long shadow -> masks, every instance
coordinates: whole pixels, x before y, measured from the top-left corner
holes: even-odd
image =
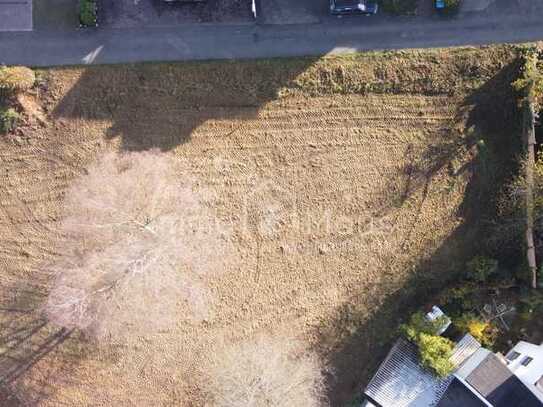
[[[398,283],[387,282],[385,277],[380,281],[367,284],[335,311],[334,315],[317,329],[318,341],[317,348],[327,362],[330,369],[327,385],[327,394],[332,406],[345,406],[356,394],[360,394],[398,335],[397,327],[416,309],[434,304],[440,291],[462,274],[465,262],[481,250],[488,250],[483,241],[492,228],[492,220],[496,215],[496,203],[502,187],[517,171],[517,159],[522,149],[518,124],[518,109],[515,95],[510,85],[517,75],[519,64],[515,62],[500,70],[496,75],[464,99],[455,121],[461,137],[446,137],[441,145],[429,147],[424,154],[428,159],[421,160],[425,165],[406,168],[405,188],[401,195],[400,205],[413,194],[428,191],[428,186],[436,174],[446,168],[451,177],[467,177],[468,182],[464,197],[456,215],[464,221],[440,245],[429,257],[419,261],[406,279]],[[460,156],[464,165],[456,168],[452,163]]]
[[[516,80],[523,61],[519,59],[500,70],[498,74],[466,99],[465,105],[469,113],[465,122],[475,137],[471,142],[477,142],[478,154],[474,163],[470,193],[459,210],[469,214],[469,220],[478,224],[481,236],[487,237],[481,240],[481,251],[499,260],[502,266],[514,268],[520,256],[525,256],[521,253],[522,243],[518,240],[522,232],[510,226],[504,231],[500,224],[509,223],[509,219],[500,214],[500,200],[504,200],[504,194],[507,186],[518,173],[520,158],[523,154],[523,142],[521,138],[521,114],[518,103],[520,96],[513,90],[511,83]]]
[[[356,395],[361,393],[399,334],[398,327],[415,309],[435,305],[437,294],[459,275],[463,263],[461,259],[470,257],[470,253],[474,253],[472,233],[469,225],[465,224],[455,230],[429,258],[419,262],[407,279],[395,285],[385,281],[379,281],[366,285],[360,293],[353,296],[342,306],[337,309],[334,315],[326,324],[319,328],[319,350],[324,350],[323,356],[330,370],[327,380],[327,396],[332,406],[345,406]]]
[[[37,405],[41,401],[50,397],[55,392],[53,383],[61,381],[68,381],[70,377],[70,371],[79,361],[81,357],[77,352],[70,351],[70,341],[74,335],[74,331],[51,326],[41,312],[41,307],[46,295],[44,281],[40,281],[39,275],[30,283],[18,283],[8,287],[3,286],[0,313],[0,406],[24,406]],[[32,376],[27,375],[32,369]]]
[[[275,99],[283,86],[287,86],[316,60],[308,59],[285,60],[239,61],[228,63],[217,63],[155,64],[123,65],[115,68],[98,66],[86,68],[83,74],[52,112],[54,119],[65,118],[103,121],[110,124],[104,134],[107,139],[120,138],[123,150],[135,151],[156,148],[166,151],[186,142],[190,139],[195,129],[204,123],[224,119],[241,121],[256,117],[263,105]],[[229,129],[224,136],[234,129]]]

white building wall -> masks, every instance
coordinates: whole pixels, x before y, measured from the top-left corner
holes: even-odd
[[[509,369],[542,401],[543,403],[543,390],[535,385],[543,376],[543,345],[535,345],[521,340],[506,356]],[[523,366],[523,361],[528,357],[533,359],[527,366]],[[512,359],[515,352],[519,354],[513,361]]]

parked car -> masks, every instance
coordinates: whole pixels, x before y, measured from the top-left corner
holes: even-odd
[[[378,9],[378,5],[374,2],[363,0],[330,0],[330,10],[331,14],[336,15],[355,15],[359,14],[366,15],[372,15],[377,13]]]

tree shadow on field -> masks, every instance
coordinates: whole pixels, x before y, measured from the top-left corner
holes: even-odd
[[[316,60],[316,58],[222,62],[201,62],[170,64],[148,64],[87,67],[76,83],[61,100],[52,113],[55,119],[63,118],[102,121],[111,124],[105,133],[106,139],[120,138],[123,150],[140,151],[156,148],[166,152],[189,140],[195,129],[208,121],[231,120],[231,126],[210,125],[210,131],[214,137],[227,137],[243,126],[243,121],[257,117],[262,106],[271,101],[277,99],[282,87],[290,84]]]
[[[413,260],[414,267],[405,271],[404,277],[383,274],[379,281],[369,282],[362,287],[342,306],[335,310],[332,316],[317,329],[318,341],[316,346],[330,369],[327,382],[327,394],[332,406],[344,406],[363,391],[368,382],[398,336],[398,326],[413,312],[422,306],[434,305],[439,302],[438,293],[462,274],[465,263],[481,249],[483,238],[488,232],[491,221],[496,215],[496,201],[503,185],[510,179],[517,169],[516,159],[521,150],[519,113],[515,95],[510,84],[517,76],[519,65],[515,62],[503,68],[493,77],[464,99],[454,123],[452,131],[458,131],[461,137],[444,139],[442,144],[428,147],[418,165],[409,164],[405,171],[406,175],[404,191],[399,191],[401,205],[414,194],[422,192],[423,201],[433,178],[439,173],[445,171],[452,177],[465,177],[467,184],[463,197],[456,214],[463,222],[427,257]],[[411,233],[408,229],[405,233],[408,241]]]
[[[81,359],[81,355],[73,346],[74,331],[51,326],[41,312],[41,306],[46,296],[45,283],[35,278],[31,282],[5,287],[2,291],[0,313],[0,406],[30,406],[37,405],[51,396],[55,390],[55,384],[70,382],[72,368]]]
[[[523,149],[521,113],[518,102],[520,95],[510,86],[518,77],[522,64],[522,60],[518,59],[499,71],[497,75],[483,85],[465,100],[466,112],[466,124],[471,136],[469,140],[472,146],[476,146],[477,156],[473,163],[471,185],[475,186],[464,202],[461,210],[466,212],[471,209],[473,220],[477,220],[481,235],[485,237],[481,243],[485,254],[495,258],[505,267],[518,259],[522,245],[515,238],[509,229],[504,237],[497,225],[500,217],[499,210],[504,191],[518,173]]]

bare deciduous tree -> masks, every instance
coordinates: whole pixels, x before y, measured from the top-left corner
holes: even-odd
[[[316,355],[305,352],[299,352],[299,343],[283,339],[260,338],[250,342],[222,347],[214,357],[213,361],[206,367],[207,381],[203,386],[209,400],[208,404],[217,407],[272,407],[295,406],[313,407],[326,405],[324,378],[322,368]]]
[[[181,183],[175,160],[168,155],[156,152],[121,154],[108,154],[94,166],[67,191],[65,203],[67,215],[61,225],[61,231],[64,237],[61,257],[50,268],[54,275],[54,283],[44,310],[52,321],[64,327],[79,328],[96,337],[112,336],[117,337],[129,333],[151,333],[171,327],[180,319],[205,319],[209,310],[209,294],[204,282],[207,274],[221,272],[229,240],[218,222],[206,210],[200,193],[195,193],[189,182]]]

